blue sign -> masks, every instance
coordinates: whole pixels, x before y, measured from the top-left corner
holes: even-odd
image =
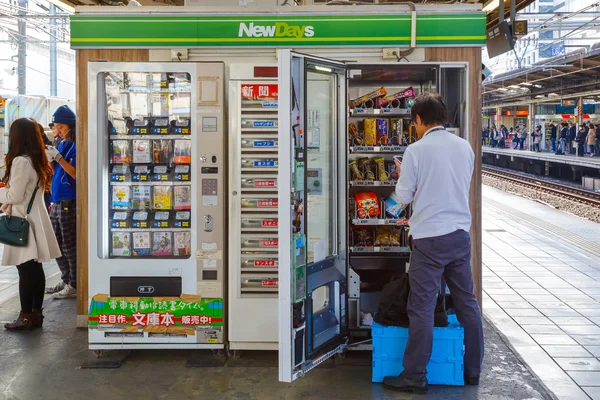
[[[261,141],[257,140],[253,142],[253,147],[275,147],[275,141]]]
[[[273,127],[275,126],[275,122],[273,121],[254,121],[253,124],[254,127]]]
[[[275,167],[276,165],[275,166],[276,161],[272,160],[267,160],[265,161],[254,161],[254,166],[257,167]]]
[[[268,107],[273,108],[274,106],[274,108],[278,107],[278,103],[274,102],[265,102],[261,105],[264,107]]]

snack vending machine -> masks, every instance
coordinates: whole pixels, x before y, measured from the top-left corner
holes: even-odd
[[[400,157],[417,138],[411,124],[410,108],[416,95],[424,91],[440,92],[447,100],[449,111],[448,127],[460,128],[455,132],[466,136],[465,124],[468,118],[464,64],[408,63],[347,63],[281,50],[279,54],[279,169],[278,173],[279,267],[279,380],[287,382],[295,380],[335,354],[351,348],[369,350],[370,327],[385,284],[396,274],[404,272],[410,257],[409,238],[410,207],[400,203],[393,191],[400,172],[393,163],[393,157]]]
[[[229,85],[229,241],[229,277],[228,306],[229,324],[228,337],[230,350],[276,350],[278,338],[276,329],[277,319],[278,267],[278,220],[277,216],[278,198],[278,100],[277,67],[268,65],[240,64],[230,64]]]
[[[224,261],[225,237],[223,82],[224,67],[222,63],[99,63],[89,63],[89,171],[91,184],[89,188],[89,349],[160,348],[224,348]]]

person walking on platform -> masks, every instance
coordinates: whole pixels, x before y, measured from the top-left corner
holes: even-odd
[[[498,132],[498,131],[495,125],[492,125],[492,128],[490,132],[491,147],[495,148],[496,146],[497,148]]]
[[[16,265],[19,276],[19,294],[21,310],[16,320],[5,325],[6,330],[27,330],[41,327],[43,323],[42,307],[44,296],[45,275],[42,263],[57,258],[61,255],[43,199],[43,192],[51,187],[52,172],[45,153],[41,134],[36,123],[28,118],[21,118],[12,122],[9,133],[9,146],[5,161],[6,170],[1,182],[5,185],[0,190],[1,211],[8,215],[27,219],[29,223],[28,242],[26,246],[5,245],[2,261],[3,266]]]
[[[53,146],[46,146],[46,153],[55,170],[52,181],[52,203],[50,217],[63,256],[57,259],[57,263],[61,272],[61,282],[55,286],[46,288],[46,293],[51,294],[53,299],[63,299],[76,297],[76,274],[77,270],[76,253],[76,239],[77,235],[76,224],[76,132],[75,128],[76,116],[68,106],[64,105],[57,109],[53,116],[53,122],[59,136],[63,139],[57,148]]]
[[[587,134],[586,133],[585,127],[584,125],[580,125],[580,127],[577,133],[574,142],[575,140],[576,146],[576,155],[583,158],[584,154],[585,150],[584,150],[586,139]]]
[[[588,149],[588,152],[590,157],[594,157],[595,153],[596,137],[596,128],[597,127],[592,124],[590,124],[590,128],[587,134],[586,140]]]
[[[600,155],[600,125],[595,125],[596,139],[595,149],[595,153],[596,155]]]
[[[448,119],[447,106],[440,95],[426,92],[417,96],[411,110],[412,118],[419,140],[407,148],[402,163],[396,161],[396,167],[401,171],[395,192],[403,204],[412,203],[413,212],[410,219],[411,233],[414,240],[409,276],[410,290],[407,307],[409,319],[409,333],[403,363],[404,371],[398,376],[388,376],[383,379],[384,387],[391,390],[424,394],[428,392],[427,368],[432,352],[434,320],[434,312],[443,276],[449,289],[459,322],[464,327],[465,339],[464,368],[465,382],[470,385],[478,385],[484,353],[483,330],[480,309],[475,295],[470,263],[471,247],[469,232],[471,225],[471,216],[469,208],[469,190],[474,167],[474,154],[468,142],[448,132],[443,126]]]
[[[551,150],[552,152],[556,152],[556,145],[557,133],[557,129],[556,124],[552,123],[550,127],[550,132],[551,146]]]

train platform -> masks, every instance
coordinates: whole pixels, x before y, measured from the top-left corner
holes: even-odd
[[[497,156],[496,158],[505,157],[510,157],[514,160],[515,158],[532,160],[542,162],[547,162],[555,164],[565,164],[571,166],[575,166],[587,168],[591,168],[600,170],[600,157],[590,157],[586,156],[580,157],[571,154],[557,155],[555,153],[546,151],[539,152],[535,152],[527,150],[517,150],[506,148],[505,149],[482,146],[482,152],[485,158],[486,155]]]
[[[557,210],[540,203],[483,186],[483,304],[484,314],[499,330],[534,373],[558,399],[600,399],[600,225]],[[487,363],[488,368],[496,367]]]

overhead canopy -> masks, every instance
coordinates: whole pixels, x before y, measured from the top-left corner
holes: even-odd
[[[529,68],[524,68],[491,77],[484,81],[484,107],[494,107],[525,104],[532,102],[543,102],[568,98],[573,98],[584,95],[589,92],[600,91],[600,82],[597,78],[600,68],[600,42],[588,50],[582,49],[563,55],[547,59],[534,64]]]

